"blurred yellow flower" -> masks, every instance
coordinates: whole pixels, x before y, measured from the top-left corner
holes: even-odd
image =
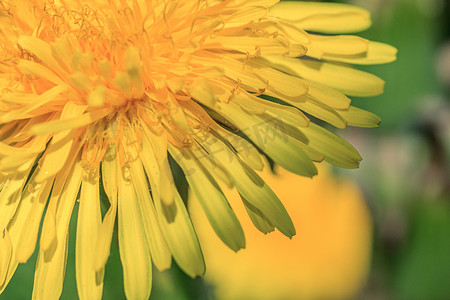
[[[182,169],[191,188],[197,195],[209,221],[222,241],[235,251],[245,246],[244,233],[238,220],[218,185],[220,181],[238,190],[256,226],[263,231],[278,230],[290,238],[296,233],[291,219],[277,197],[255,172],[263,168],[259,150],[289,171],[311,177],[317,173],[314,163],[324,160],[345,168],[357,168],[361,157],[349,143],[309,120],[309,114],[342,129],[347,126],[377,127],[381,119],[371,113],[351,106],[348,96],[373,96],[382,93],[384,82],[376,76],[355,69],[349,64],[375,64],[395,60],[396,50],[391,46],[350,35],[329,35],[357,32],[370,26],[370,15],[363,9],[347,5],[304,2],[286,2],[277,4],[278,0],[110,0],[88,1],[60,0],[0,0],[0,292],[4,290],[19,264],[27,261],[34,251],[42,222],[33,293],[33,299],[58,299],[62,290],[67,252],[68,226],[75,202],[79,196],[76,250],[76,275],[80,299],[97,299],[102,297],[103,277],[117,214],[119,243],[126,296],[131,299],[146,299],[150,296],[152,263],[160,270],[170,268],[172,258],[192,277],[205,273],[204,261],[190,217],[174,183],[170,162],[172,158]],[[108,212],[102,217],[100,206],[102,196],[109,205]]]
[[[247,248],[236,253],[225,247],[215,235],[195,198],[191,199],[189,209],[203,249],[207,266],[205,277],[212,285],[218,299],[257,299],[261,300],[298,299],[306,300],[321,299],[352,299],[364,285],[369,268],[370,261],[372,230],[371,218],[360,190],[356,184],[347,179],[335,177],[325,165],[319,168],[319,175],[311,180],[288,172],[280,168],[276,168],[275,175],[266,170],[261,176],[274,190],[287,209],[297,230],[297,234],[291,240],[287,239],[278,232],[265,236],[255,229],[239,200],[239,195],[228,189],[225,192],[240,220],[246,234]]]

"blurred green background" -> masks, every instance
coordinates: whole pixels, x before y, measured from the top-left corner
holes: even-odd
[[[364,158],[359,170],[335,169],[336,172],[355,179],[363,190],[374,220],[374,239],[371,271],[366,285],[356,299],[450,299],[450,181],[449,177],[450,139],[450,1],[440,0],[360,0],[356,1],[334,1],[351,3],[365,7],[372,12],[373,27],[360,36],[394,45],[399,51],[398,60],[391,64],[364,68],[386,80],[385,94],[371,99],[354,99],[354,105],[378,114],[383,121],[379,129],[350,129],[338,132],[353,144]],[[151,299],[214,299],[213,286],[200,279],[190,279],[174,266],[172,270],[161,273],[155,270]],[[36,253],[28,263],[19,267],[11,282],[0,299],[30,299],[36,258]],[[104,289],[104,299],[125,299],[122,281],[122,273],[116,238],[106,270]],[[76,218],[72,217],[67,271],[62,299],[77,299],[74,264]]]

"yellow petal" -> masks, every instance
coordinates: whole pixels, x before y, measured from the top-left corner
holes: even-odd
[[[191,59],[192,63],[206,64],[220,67],[224,69],[224,74],[229,78],[235,81],[240,83],[250,90],[257,92],[266,88],[267,84],[261,77],[254,73],[252,68],[247,67],[243,62],[229,58],[225,58],[221,60],[210,59],[197,57]]]
[[[18,173],[14,178],[8,180],[2,188],[0,192],[0,231],[7,227],[8,224],[13,217],[20,201],[21,192],[25,183],[26,178],[25,174]]]
[[[4,291],[15,272],[17,268],[18,264],[19,263],[15,260],[13,255],[12,255],[6,270],[4,270],[5,274],[3,278],[3,281],[0,280],[0,294]],[[12,248],[15,249],[14,238],[14,234],[11,239],[11,233],[10,236],[12,244]],[[8,255],[3,252],[0,257],[4,257],[2,256],[5,255],[5,259]],[[0,252],[6,250],[6,252],[10,250],[6,249],[2,249],[4,250],[0,250]],[[14,228],[10,227],[10,231],[14,231]],[[0,267],[3,268],[4,266]],[[16,233],[18,232],[13,232]]]
[[[242,91],[241,93],[233,97],[232,101],[238,104],[244,109],[250,113],[259,114],[267,117],[273,121],[278,120],[285,122],[295,127],[301,127],[308,126],[310,120],[299,110],[289,106],[280,104],[260,98],[248,93]]]
[[[142,220],[148,244],[154,264],[161,271],[170,268],[171,264],[171,254],[160,228],[152,198],[150,194],[144,170],[141,163],[137,161],[131,163],[131,177],[139,202],[139,206],[143,216],[146,216]],[[156,159],[153,155],[153,151],[149,145],[145,141],[141,153],[141,159],[143,160],[149,178],[153,196],[155,201],[159,201],[159,187],[155,177],[158,177],[159,169]]]
[[[227,24],[228,22],[234,25],[239,24],[245,24],[250,22],[250,20],[260,19],[264,17],[266,15],[268,11],[267,7],[261,6],[253,6],[258,4],[248,4],[252,6],[242,8],[240,6],[240,9],[227,18]]]
[[[11,92],[9,93],[5,93],[1,95],[1,101],[13,104],[29,104],[33,102],[38,96],[39,95],[34,94],[19,92]]]
[[[355,64],[366,65],[388,63],[396,60],[397,49],[394,47],[387,44],[376,42],[370,41],[369,43],[367,52],[357,55],[344,55],[326,54],[321,58],[325,60],[334,61]]]
[[[50,45],[44,41],[32,36],[28,35],[23,35],[18,38],[18,43],[22,48],[26,49],[32,53],[45,64],[54,70],[59,74],[66,74],[64,70],[54,58],[52,49]]]
[[[384,81],[378,77],[369,73],[355,69],[350,66],[325,62],[301,59],[297,59],[286,57],[275,57],[270,57],[270,61],[274,63],[274,68],[279,68],[278,65],[282,68],[288,68],[298,76],[311,81],[316,82],[335,89],[347,95],[365,97],[375,96],[383,93],[384,85]]]
[[[314,165],[306,154],[300,148],[296,146],[295,140],[291,135],[287,134],[292,126],[277,118],[268,118],[266,119],[251,115],[245,112],[231,103],[226,104],[218,103],[219,108],[218,112],[228,119],[240,129],[245,135],[271,158],[277,163],[289,170],[297,174],[311,177],[315,175],[317,171]]]
[[[55,59],[60,65],[62,67],[69,71],[69,68],[72,57],[72,47],[73,47],[70,43],[70,42],[69,38],[62,38],[58,39],[54,42],[50,44],[52,54]]]
[[[98,107],[102,106],[105,102],[105,97],[106,97],[105,93],[106,87],[102,85],[98,85],[88,96],[88,97],[87,101],[89,105],[94,107]]]
[[[63,168],[71,150],[73,142],[74,131],[69,130],[65,130],[54,135],[45,153],[36,177],[36,182],[41,182],[57,173]],[[61,120],[65,120],[75,118],[81,115],[84,111],[84,107],[78,106],[69,101],[65,106],[61,115]]]
[[[245,54],[248,53],[252,55],[264,56],[269,55],[289,55],[295,57],[306,55],[307,48],[301,45],[297,45],[297,48],[290,48],[291,46],[287,43],[277,38],[253,37],[248,37],[242,38],[221,36],[208,39],[203,46],[203,48],[210,49],[223,49],[239,51]]]
[[[272,68],[268,65],[261,62],[262,63],[256,62],[250,64],[255,67],[254,72],[259,75],[268,82],[268,89],[278,94],[279,93],[288,97],[297,97],[305,94],[308,90],[307,85],[299,78],[285,74]],[[270,95],[266,92],[264,93]]]
[[[43,212],[45,208],[53,184],[53,180],[47,180],[43,185],[39,186],[39,184],[35,182],[33,175],[26,187],[24,195],[22,197],[20,206],[16,215],[20,218],[19,214],[26,216],[26,222],[18,222],[21,224],[20,233],[18,236],[17,246],[15,254],[15,259],[21,263],[25,263],[31,256],[34,252],[38,235]]]
[[[326,53],[334,55],[353,55],[364,54],[368,49],[369,45],[369,41],[360,37],[356,36],[341,35],[329,36],[311,35],[311,45],[308,45],[308,54],[306,54],[310,56],[317,57],[310,53],[310,50],[316,48],[321,53]],[[321,56],[316,58],[321,58],[322,54]]]
[[[73,129],[81,127],[86,126],[98,120],[103,118],[111,112],[110,108],[102,108],[85,113],[80,116],[76,118],[52,121],[41,124],[36,125],[31,128],[31,132],[36,135],[56,132],[65,130],[69,129]]]
[[[287,37],[290,42],[305,45],[310,43],[310,36],[302,29],[288,22],[281,20],[270,19],[270,20],[261,21],[258,23],[258,27],[262,28],[270,32],[278,32]]]
[[[143,126],[143,142],[148,146],[144,146],[150,151],[147,153],[153,153],[157,161],[158,171],[150,168],[156,167],[153,165],[148,165],[149,169],[145,171],[151,176],[151,181],[155,180],[155,188],[152,192],[156,193],[154,197],[162,201],[165,206],[173,206],[174,200],[172,185],[174,180],[171,177],[171,172],[167,156],[167,141],[165,137],[158,136],[152,133],[149,127]],[[146,157],[143,161],[144,165],[152,159],[145,153]]]
[[[114,81],[116,86],[118,87],[120,91],[124,93],[127,97],[131,97],[132,86],[130,85],[132,84],[130,76],[126,73],[122,72],[117,72],[116,76]]]
[[[206,154],[205,156],[204,150],[198,147],[192,147],[191,150],[197,158],[201,163],[211,174],[214,178],[218,179],[224,183],[224,184],[230,188],[234,187],[234,182],[232,177],[231,176],[231,175],[225,166],[218,165],[215,161],[210,159]]]
[[[92,89],[93,85],[93,83],[89,77],[89,76],[82,72],[78,71],[76,72],[70,76],[70,80],[73,86],[77,89],[85,91],[89,91]]]
[[[52,88],[35,98],[33,102],[27,105],[22,108],[6,113],[2,114],[0,117],[0,123],[5,123],[10,122],[17,119],[24,119],[29,117],[28,114],[39,107],[55,99],[62,93],[66,92],[68,89],[68,85],[60,85]]]
[[[210,105],[213,105],[216,101],[216,96],[215,96],[211,86],[207,80],[202,78],[197,78],[192,84],[190,92],[191,96],[201,102],[206,102]]]
[[[295,106],[302,110],[311,115],[327,122],[338,128],[342,129],[346,127],[347,123],[345,119],[337,112],[333,109],[327,105],[317,100],[312,97],[308,96],[304,102],[296,102],[294,106]]]
[[[213,129],[221,134],[225,139],[233,148],[233,149],[239,157],[241,159],[253,169],[259,171],[263,169],[264,165],[259,152],[252,144],[243,138],[226,130],[219,126],[218,126]],[[211,170],[210,167],[206,169]],[[230,187],[232,185],[226,184]]]
[[[269,221],[272,224],[288,237],[295,235],[295,229],[289,216],[285,209],[277,197],[262,179],[251,169],[240,161],[238,157],[232,153],[225,144],[211,136],[207,141],[197,140],[201,146],[206,149],[215,149],[214,153],[212,157],[222,165],[226,166],[234,180],[237,189],[244,199],[259,210]],[[213,153],[209,150],[208,152]]]
[[[51,251],[50,248],[57,243],[57,234],[56,221],[55,212],[57,204],[56,202],[58,197],[54,196],[50,198],[48,206],[43,223],[42,227],[42,231],[40,239],[40,250],[45,251]]]
[[[18,172],[21,173],[25,172],[32,163],[34,163],[36,156],[24,155],[16,155],[14,156],[9,156],[4,158],[0,160],[0,170],[5,173],[9,173],[9,174]]]
[[[325,155],[325,160],[337,166],[345,168],[357,168],[362,158],[353,146],[338,136],[313,123],[310,123],[309,127],[299,129],[304,133],[308,140],[308,146],[322,154]]]
[[[73,186],[67,183],[71,175],[68,172],[75,172],[74,176],[78,176],[77,171],[78,173],[79,163],[75,163],[79,158],[79,152],[84,142],[83,138],[75,141],[68,157],[69,157],[64,167],[56,176],[47,208],[46,214],[43,222],[40,240],[40,248],[42,251],[46,251],[52,246],[57,243],[58,236],[57,220],[58,213],[61,203],[60,203],[62,195],[71,189],[77,189],[72,191],[77,196],[79,186]],[[71,171],[73,167],[75,170]]]
[[[340,109],[347,109],[350,104],[350,100],[348,97],[332,88],[330,88],[322,84],[317,83],[309,81],[299,78],[300,81],[305,88],[307,93],[316,99],[333,108]],[[284,63],[275,57],[265,57],[264,60],[261,60],[264,64],[269,65],[283,72],[291,75],[298,76],[297,72],[295,70],[290,63]],[[294,102],[301,102],[305,101],[303,93],[298,97],[288,97],[284,95],[280,94],[272,95],[290,104],[295,106]]]
[[[193,128],[189,125],[184,112],[183,107],[179,104],[171,93],[167,93],[168,99],[168,107],[170,120],[175,124],[176,130],[180,130],[187,133],[191,133]]]
[[[232,7],[244,7],[251,6],[270,7],[274,5],[280,1],[281,0],[237,0],[227,4],[231,6]]]
[[[78,295],[80,299],[101,299],[103,287],[103,269],[97,272],[94,268],[94,257],[97,250],[96,245],[101,225],[101,218],[99,190],[99,183],[96,178],[91,178],[87,178],[82,180],[77,223],[76,252],[76,279],[78,291]]]
[[[329,88],[321,84],[310,82],[308,82],[308,94],[310,95],[319,101],[335,109],[347,109],[350,105],[351,101],[348,97],[341,93],[331,88]]]
[[[143,224],[143,218],[139,206],[139,202],[134,188],[131,179],[124,178],[123,172],[119,170],[119,180],[118,223],[118,234],[120,254],[123,269],[125,293],[128,299],[145,300],[149,298],[151,290],[152,272],[151,258]]]
[[[193,154],[187,150],[178,149],[174,146],[169,148],[171,154],[183,170],[190,187],[196,195],[196,200],[199,201],[209,221],[216,233],[223,242],[235,251],[245,247],[245,240],[244,233],[236,216],[230,206],[218,184],[207,170]]]
[[[265,217],[263,213],[254,206],[249,203],[249,202],[244,199],[246,198],[242,198],[243,203],[250,218],[255,227],[260,231],[265,234],[267,234],[274,231],[275,230],[275,226],[269,221],[267,217]]]
[[[381,122],[381,119],[373,113],[363,110],[353,106],[352,106],[347,110],[337,110],[338,113],[347,121],[349,126],[367,127],[369,128],[378,127]]]
[[[0,285],[1,287],[6,280],[8,272],[8,270],[12,256],[13,251],[11,241],[8,230],[5,227],[0,234]]]
[[[17,66],[20,71],[24,74],[32,75],[37,76],[40,78],[45,79],[52,83],[56,85],[65,85],[65,83],[61,78],[46,67],[42,65],[32,61],[28,60],[20,59],[18,64]]]
[[[98,237],[95,248],[94,269],[97,272],[101,271],[105,266],[110,254],[111,243],[117,211],[118,192],[117,188],[118,180],[118,164],[117,159],[110,159],[111,156],[115,155],[115,147],[112,145],[102,161],[102,174],[103,186],[110,203],[110,207],[105,215],[100,229],[98,233]]]
[[[281,2],[270,9],[269,15],[294,22],[296,25],[306,30],[328,33],[348,33],[361,31],[366,29],[371,26],[370,13],[366,10],[356,6],[334,3],[297,2]]]
[[[189,276],[194,277],[205,274],[205,266],[203,257],[199,243],[188,214],[181,198],[177,192],[175,195],[175,202],[177,214],[172,222],[169,222],[164,213],[161,204],[155,203],[156,209],[164,235],[175,260],[181,269]]]
[[[44,139],[41,137],[37,137],[33,139],[32,140],[29,146],[30,147],[14,147],[1,142],[0,143],[0,155],[2,156],[23,155],[28,155],[33,156],[37,154],[42,152],[45,148],[45,143],[46,145],[47,140],[45,137]]]
[[[127,49],[125,54],[125,58],[127,74],[129,75],[130,83],[132,87],[132,97],[137,99],[143,97],[145,87],[144,86],[141,75],[143,63],[141,60],[139,50],[135,47],[131,47]]]
[[[57,243],[52,243],[50,248],[46,250],[40,249],[38,256],[34,280],[33,294],[32,297],[37,300],[59,299],[62,291],[66,263],[68,244],[68,228],[73,208],[78,191],[80,187],[83,170],[79,163],[76,163],[67,178],[67,185],[65,186],[60,198],[60,202],[56,212],[57,232]]]
[[[117,208],[117,200],[112,200],[112,204],[104,218],[102,225],[98,234],[98,238],[97,243],[95,249],[94,268],[95,272],[100,273],[104,268],[106,264],[110,254],[110,250],[112,237],[114,229],[115,220]]]

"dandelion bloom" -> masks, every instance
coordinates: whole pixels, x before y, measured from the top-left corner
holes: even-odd
[[[1,0],[0,6],[0,292],[4,289],[19,264],[27,261],[34,251],[40,231],[33,295],[34,299],[58,299],[62,290],[67,252],[68,226],[75,203],[79,199],[76,246],[76,274],[79,297],[83,299],[101,298],[104,269],[107,262],[116,216],[118,220],[118,240],[123,268],[125,292],[129,299],[146,299],[150,296],[152,263],[160,270],[169,269],[172,257],[187,274],[194,276],[204,273],[205,268],[199,244],[185,205],[174,183],[171,163],[176,162],[181,168],[218,236],[234,251],[245,246],[244,234],[218,183],[237,188],[254,224],[263,232],[277,230],[291,238],[295,233],[294,226],[280,201],[255,171],[263,168],[261,153],[289,171],[310,177],[317,173],[314,163],[324,160],[341,167],[356,168],[362,158],[351,145],[310,120],[311,115],[339,128],[348,126],[376,127],[380,120],[375,115],[351,106],[348,96],[372,96],[382,93],[384,82],[375,76],[355,69],[349,64],[374,64],[395,60],[395,48],[349,35],[335,35],[360,31],[371,25],[368,11],[353,6],[304,2],[288,2],[277,4],[277,0],[145,0],[110,0],[88,1],[54,0]],[[104,216],[101,212],[101,195],[106,195],[110,206]]]

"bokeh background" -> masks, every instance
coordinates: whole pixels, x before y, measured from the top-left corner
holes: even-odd
[[[383,121],[379,129],[362,129],[352,128],[337,132],[355,145],[364,158],[358,170],[347,170],[325,167],[320,169],[320,176],[312,180],[290,175],[278,168],[263,175],[282,200],[293,217],[298,233],[292,240],[280,237],[277,232],[265,236],[250,226],[248,218],[240,211],[247,236],[247,249],[236,254],[224,247],[212,233],[192,199],[189,204],[195,224],[200,228],[199,237],[204,246],[207,271],[205,278],[190,279],[176,267],[162,273],[155,270],[151,300],[166,299],[368,299],[450,299],[450,48],[450,0],[357,0],[351,1],[334,1],[354,4],[365,7],[372,12],[373,26],[360,36],[394,45],[399,50],[398,61],[388,65],[363,67],[386,80],[385,94],[371,99],[353,99],[355,105],[377,113]],[[0,299],[30,299],[36,258],[36,253],[28,263],[20,267]],[[122,281],[122,273],[116,237],[106,270],[103,299],[125,299]],[[69,256],[62,299],[77,299],[74,263],[76,218],[72,218],[70,229]]]

